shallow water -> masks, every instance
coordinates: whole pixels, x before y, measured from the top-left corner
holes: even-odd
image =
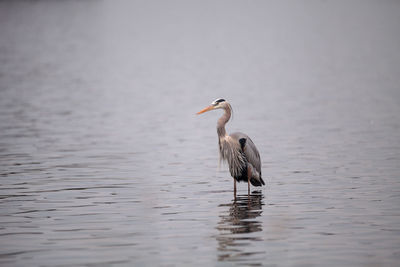
[[[400,4],[394,1],[377,2],[353,1],[317,1],[300,3],[220,1],[183,2],[81,1],[0,1],[0,265],[5,266],[132,266],[246,265],[285,266],[397,266],[400,259],[400,61],[399,46]],[[233,183],[225,166],[219,167],[215,124],[221,113],[217,111],[198,116],[193,115],[217,97],[228,99],[234,108],[234,118],[227,126],[227,132],[242,131],[250,135],[260,151],[266,188],[254,188],[248,197],[246,184],[238,184],[237,200],[233,195]]]

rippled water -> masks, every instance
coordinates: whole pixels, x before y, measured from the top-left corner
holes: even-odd
[[[130,266],[249,265],[280,266],[396,266],[400,260],[400,54],[400,4],[395,1],[315,1],[285,3],[264,1],[198,1],[0,1],[0,265],[5,266]],[[228,123],[227,132],[242,131],[250,135],[260,151],[267,187],[257,188],[248,196],[246,184],[238,184],[238,197],[234,200],[233,183],[225,166],[219,168],[215,125],[220,113],[216,111],[199,116],[193,115],[217,97],[224,97],[230,101],[234,110],[234,120]]]

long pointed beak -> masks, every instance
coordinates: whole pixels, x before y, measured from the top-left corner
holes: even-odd
[[[213,106],[209,106],[196,113],[198,115],[214,109],[214,107]]]

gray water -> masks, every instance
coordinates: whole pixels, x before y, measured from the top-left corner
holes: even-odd
[[[400,255],[400,1],[152,1],[0,1],[0,266],[229,266],[233,265],[294,266],[398,266]],[[234,110],[234,119],[227,124],[227,132],[242,131],[250,135],[261,153],[263,177],[268,186],[253,189],[248,197],[246,184],[238,183],[238,197],[234,202],[232,179],[225,165],[219,166],[215,123],[222,112],[216,111],[197,116],[193,115],[219,96],[229,100]]]

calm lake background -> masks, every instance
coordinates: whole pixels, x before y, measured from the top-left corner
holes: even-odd
[[[0,1],[0,266],[230,266],[235,265],[278,266],[399,266],[400,256],[400,1],[87,1],[40,1]],[[256,189],[247,197],[247,184],[238,184],[238,200],[233,199],[233,183],[226,166],[218,167],[218,147],[215,126],[221,110],[198,116],[194,114],[220,96],[233,105],[235,119],[227,124],[227,132],[242,131],[250,135],[261,153],[263,177],[268,186]]]

